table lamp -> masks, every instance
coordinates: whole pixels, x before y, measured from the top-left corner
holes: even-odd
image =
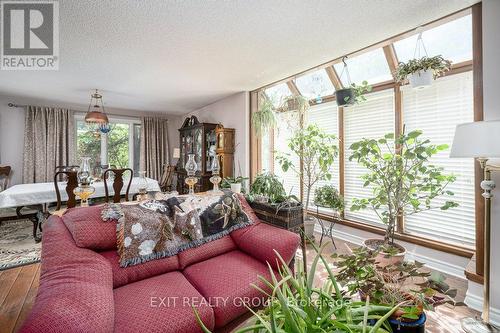
[[[495,121],[481,121],[457,125],[453,142],[450,153],[450,157],[455,158],[473,158],[477,159],[483,169],[484,177],[481,183],[482,195],[485,201],[484,240],[484,271],[483,294],[483,309],[482,320],[474,318],[463,318],[461,321],[462,327],[467,333],[486,332],[500,332],[497,328],[490,324],[490,243],[491,209],[491,200],[493,196],[492,191],[495,187],[495,183],[491,178],[491,171],[500,171],[500,166],[491,165],[487,163],[489,158],[495,158],[500,157],[500,120]]]

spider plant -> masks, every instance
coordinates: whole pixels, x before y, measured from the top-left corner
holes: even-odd
[[[259,136],[265,135],[271,129],[275,127],[277,123],[275,113],[275,108],[271,100],[265,96],[259,96],[260,101],[258,111],[252,113],[252,127],[254,130],[256,135]]]
[[[317,254],[308,273],[307,277],[300,269],[296,277],[277,251],[275,252],[281,263],[281,267],[277,272],[268,265],[271,280],[258,276],[267,288],[261,288],[255,285],[251,285],[268,297],[269,301],[264,309],[257,311],[247,307],[253,314],[256,322],[249,326],[238,330],[237,333],[252,332],[266,333],[285,332],[301,333],[314,332],[385,333],[392,332],[386,320],[400,307],[406,303],[404,302],[393,307],[371,304],[368,299],[364,302],[353,302],[348,298],[344,297],[327,261],[321,254],[324,246],[319,250],[315,247]],[[320,287],[314,286],[314,279],[317,266],[320,261],[323,263],[328,273],[327,281]],[[197,320],[204,333],[210,333],[209,329],[203,324],[195,308],[193,308]]]

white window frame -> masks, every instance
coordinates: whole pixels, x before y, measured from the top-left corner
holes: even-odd
[[[139,156],[135,157],[134,154],[134,131],[133,126],[137,124],[141,125],[141,120],[138,118],[114,116],[108,116],[109,122],[112,123],[129,124],[129,163],[128,167],[133,169],[135,158],[139,158]],[[108,164],[108,152],[107,150],[108,136],[101,133],[100,137],[101,151],[100,164],[104,165]],[[84,121],[85,113],[78,113],[74,115],[75,146],[76,148],[78,143],[77,126],[77,121]]]

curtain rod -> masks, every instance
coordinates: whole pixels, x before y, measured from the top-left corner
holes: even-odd
[[[10,107],[27,107],[27,105],[20,105],[13,103],[9,102],[7,105]]]

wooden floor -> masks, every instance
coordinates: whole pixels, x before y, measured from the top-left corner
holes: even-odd
[[[0,271],[0,333],[6,333],[17,332],[31,309],[39,284],[39,275],[40,265],[39,263]],[[463,333],[460,327],[460,318],[467,316],[477,316],[479,313],[465,306],[454,307],[440,306],[436,312],[427,312],[428,318],[426,326],[426,332],[431,333]],[[459,298],[463,299],[467,286],[467,281],[455,278],[449,278],[447,281],[451,287],[457,288],[459,292]],[[308,257],[312,259],[313,249],[308,247]],[[331,245],[325,249],[327,254],[334,251]],[[343,242],[336,241],[339,248]]]
[[[30,311],[38,289],[39,281],[39,273],[40,265],[38,263],[0,271],[0,333],[17,332]]]

